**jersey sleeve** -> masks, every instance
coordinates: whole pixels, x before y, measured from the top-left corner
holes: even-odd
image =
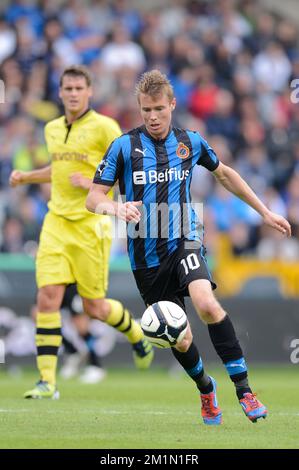
[[[96,171],[93,181],[93,183],[106,185],[109,186],[113,186],[118,179],[123,166],[123,161],[121,143],[119,138],[118,138],[112,142],[102,160],[99,164]]]
[[[201,137],[201,150],[199,158],[197,162],[198,165],[201,165],[210,171],[212,171],[216,170],[219,165],[220,162],[215,152],[210,146],[206,140]]]

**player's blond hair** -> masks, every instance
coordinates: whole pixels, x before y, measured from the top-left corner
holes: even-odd
[[[153,98],[156,98],[164,93],[166,94],[170,102],[174,99],[174,93],[173,88],[170,82],[165,74],[163,74],[160,70],[155,69],[148,72],[145,72],[137,83],[135,88],[135,92],[139,103],[140,94],[144,94],[148,95]]]
[[[62,85],[64,76],[83,77],[85,78],[87,86],[91,86],[91,76],[88,70],[85,66],[81,65],[72,65],[65,68],[60,78],[60,88]]]

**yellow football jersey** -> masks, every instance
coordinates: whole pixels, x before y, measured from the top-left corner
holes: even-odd
[[[89,110],[70,125],[68,125],[64,116],[49,122],[45,127],[45,137],[51,161],[51,198],[48,205],[51,212],[71,220],[76,220],[93,215],[85,209],[85,203],[88,191],[82,188],[74,187],[70,181],[70,176],[74,173],[78,172],[88,178],[93,179],[97,166],[102,159],[107,149],[113,140],[121,135],[121,131],[119,126],[115,120],[97,113],[93,110]]]

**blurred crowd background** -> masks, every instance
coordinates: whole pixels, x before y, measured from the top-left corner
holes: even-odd
[[[194,201],[204,201],[204,216],[207,234],[206,243],[210,253],[214,253],[219,235],[227,235],[233,255],[264,259],[299,260],[299,104],[291,99],[291,81],[299,77],[298,24],[263,8],[257,0],[197,0],[173,1],[170,6],[162,2],[153,8],[132,8],[132,2],[124,0],[81,2],[77,0],[60,1],[44,0],[39,1],[17,0],[0,7],[0,77],[5,86],[5,102],[0,104],[0,200],[1,252],[34,254],[50,192],[49,185],[27,186],[11,190],[7,180],[12,169],[28,170],[41,167],[48,163],[48,155],[44,144],[43,129],[46,122],[60,115],[62,111],[58,96],[59,77],[63,69],[70,64],[81,63],[89,67],[93,76],[93,109],[117,119],[124,131],[141,124],[133,90],[136,81],[142,72],[156,67],[168,75],[174,87],[178,103],[174,116],[174,125],[199,131],[209,142],[223,162],[236,169],[270,208],[288,218],[293,227],[293,237],[287,240],[262,225],[259,217],[243,203],[215,183],[212,174],[199,167],[194,174],[192,186]],[[114,244],[113,256],[125,253],[125,242]]]

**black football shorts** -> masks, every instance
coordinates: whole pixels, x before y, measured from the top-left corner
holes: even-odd
[[[212,280],[207,264],[205,256],[206,250],[204,246],[198,242],[194,241],[182,240],[179,246],[176,250],[163,260],[161,264],[157,267],[140,269],[133,271],[136,283],[140,293],[144,301],[147,306],[162,300],[166,300],[174,302],[184,308],[184,297],[189,296],[188,286],[192,281],[200,279],[206,279],[210,281],[213,289],[217,287]]]

